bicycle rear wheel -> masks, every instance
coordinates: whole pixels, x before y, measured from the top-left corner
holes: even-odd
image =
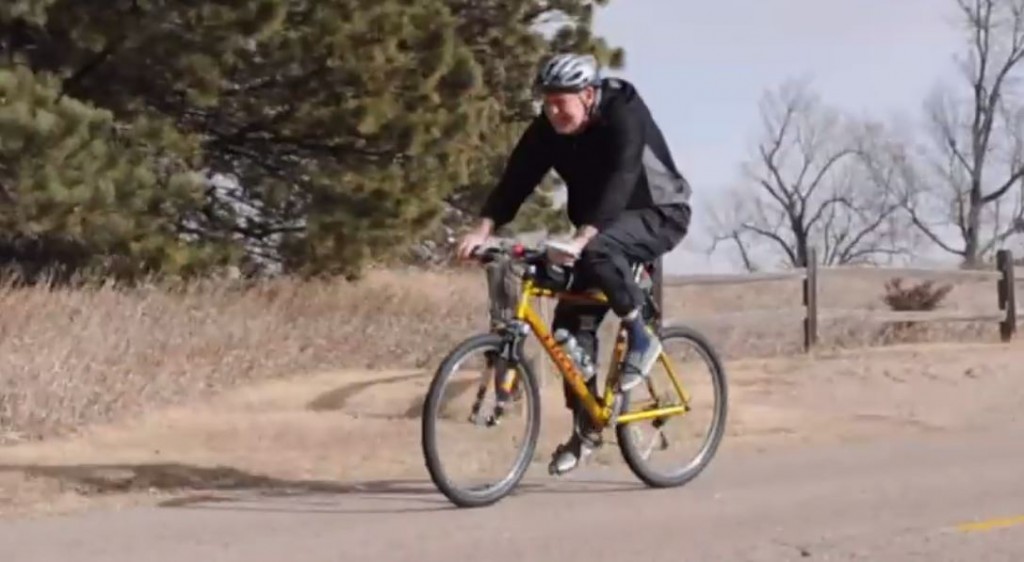
[[[693,328],[678,325],[662,328],[660,337],[664,348],[663,358],[653,366],[647,384],[639,385],[623,396],[620,414],[658,408],[685,405],[688,411],[661,418],[616,424],[617,442],[623,457],[632,472],[648,486],[660,488],[681,486],[700,474],[709,464],[717,450],[725,432],[728,402],[728,386],[725,372],[717,352],[704,336]],[[673,440],[685,444],[692,440],[694,424],[685,423],[693,417],[693,396],[685,397],[679,393],[681,389],[688,393],[700,389],[714,397],[714,405],[711,409],[707,435],[700,444],[697,452],[682,466],[662,471],[656,467],[651,457],[657,443],[663,451],[670,444],[666,428],[670,423],[683,426],[682,435]],[[681,344],[693,349],[692,360],[686,361],[673,356],[672,349]],[[641,430],[648,427],[654,429],[655,437],[645,445]],[[706,380],[698,380],[694,374],[699,363],[707,368]],[[659,370],[665,370],[669,381],[656,381]]]
[[[540,396],[536,378],[529,362],[519,360],[494,362],[493,357],[503,355],[508,342],[501,334],[485,333],[468,338],[453,349],[441,362],[429,387],[422,410],[421,441],[426,467],[435,486],[454,504],[460,507],[479,507],[493,504],[509,494],[522,479],[532,460],[539,435],[540,417]],[[453,474],[459,466],[486,467],[497,464],[492,456],[475,463],[469,458],[488,445],[502,445],[506,440],[501,431],[502,426],[511,426],[518,413],[526,425],[525,436],[519,440],[511,465],[495,483],[478,486],[466,486],[457,483]],[[488,390],[495,395],[497,388],[486,386],[511,374],[516,383],[509,396],[513,408],[505,411],[498,424],[492,424],[493,418],[477,411],[484,393],[473,392]],[[479,370],[468,369],[474,378],[467,383],[453,383],[452,379],[464,371],[463,364],[476,353],[484,357]],[[441,433],[459,433],[453,441],[460,450],[447,459],[443,458]],[[454,405],[458,396],[476,398],[474,405]],[[445,391],[452,387],[456,390],[456,398],[446,398]],[[494,377],[494,369],[501,369],[501,377]],[[481,425],[473,420],[485,420]]]

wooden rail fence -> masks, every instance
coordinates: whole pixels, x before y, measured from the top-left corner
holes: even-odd
[[[750,319],[760,313],[776,319],[780,314],[802,315],[804,348],[808,352],[817,345],[819,319],[868,319],[884,322],[939,322],[943,321],[984,322],[999,322],[1002,342],[1010,342],[1016,333],[1018,311],[1016,307],[1014,264],[1012,251],[1002,249],[997,252],[996,267],[992,270],[946,270],[903,268],[870,268],[843,266],[820,268],[812,249],[808,267],[781,272],[722,275],[690,275],[665,279],[659,274],[655,280],[655,295],[662,306],[664,301],[664,287],[758,283],[768,281],[798,279],[802,281],[802,305],[796,308],[716,314],[714,318],[719,319],[735,316]],[[818,305],[820,269],[855,272],[876,271],[893,277],[923,275],[958,279],[991,280],[996,284],[998,311],[986,312],[946,310],[922,311],[894,311],[831,309],[823,309]]]

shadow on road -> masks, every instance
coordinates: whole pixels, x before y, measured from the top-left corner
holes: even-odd
[[[424,373],[416,372],[416,373],[400,375],[379,379],[351,383],[322,393],[309,402],[306,407],[312,411],[340,411],[346,409],[346,403],[354,396],[374,386],[390,384],[424,378]]]
[[[402,513],[456,509],[436,489],[429,480],[396,479],[346,483],[321,480],[295,480],[272,477],[223,466],[207,467],[176,463],[141,464],[4,465],[0,465],[0,472],[18,472],[29,478],[55,479],[64,488],[84,496],[137,493],[161,493],[175,496],[158,503],[160,507],[177,508],[312,513]],[[643,490],[639,483],[616,481],[573,479],[547,482],[522,482],[510,497],[538,494],[598,494]]]
[[[418,495],[421,503],[426,495],[437,493],[421,482],[396,480],[356,483],[346,483],[317,480],[291,480],[247,472],[236,468],[221,466],[207,467],[176,463],[151,463],[145,464],[5,465],[0,465],[0,472],[18,472],[29,478],[55,479],[64,488],[84,496],[137,493],[169,493],[175,496],[158,504],[164,507],[179,507],[209,503],[233,502],[275,498],[298,498],[317,495],[350,495],[400,497],[414,504]],[[436,508],[443,506],[442,497],[431,498]],[[404,511],[415,510],[415,506],[407,506]]]

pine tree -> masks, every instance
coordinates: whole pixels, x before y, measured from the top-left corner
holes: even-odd
[[[229,194],[211,188],[202,215],[190,224],[201,237],[232,234],[252,243],[293,271],[356,274],[370,257],[384,257],[433,222],[441,210],[445,192],[469,174],[471,151],[484,120],[486,92],[480,88],[480,67],[456,32],[456,19],[441,0],[264,0],[253,2],[218,0],[202,3],[179,1],[109,1],[55,0],[45,21],[23,34],[15,50],[32,68],[61,75],[60,94],[108,108],[119,121],[158,117],[169,119],[182,134],[193,135],[200,141],[203,170],[236,178],[238,188]]]
[[[201,186],[177,158],[164,159],[163,148],[176,145],[184,154],[190,143],[159,122],[139,121],[127,125],[114,123],[110,112],[67,98],[56,100],[56,79],[36,75],[26,68],[0,66],[0,217],[0,263],[20,267],[20,272],[29,280],[40,274],[54,274],[61,278],[89,269],[127,279],[155,271],[185,274],[227,257],[211,244],[189,244],[178,236],[177,221],[202,202]]]
[[[96,143],[118,143],[117,160],[152,171],[154,179],[139,180],[129,173],[114,174],[105,190],[144,192],[158,185],[169,202],[149,206],[145,220],[127,221],[143,231],[122,235],[150,240],[121,250],[123,255],[178,255],[181,238],[206,245],[205,260],[149,258],[147,263],[223,263],[227,244],[245,248],[250,261],[275,262],[288,272],[358,275],[366,263],[401,256],[406,248],[437,227],[452,203],[477,204],[494,182],[515,137],[532,113],[529,83],[542,54],[571,47],[593,51],[616,65],[622,55],[590,34],[594,1],[362,0],[18,0],[0,7],[0,42],[8,67],[26,66],[35,77],[45,77],[52,102],[102,110],[107,130]],[[558,13],[560,30],[549,41],[535,27]],[[21,193],[42,197],[42,183],[12,177]],[[115,216],[96,206],[86,224],[101,224]],[[155,239],[142,234],[149,223],[162,234]],[[545,217],[524,212],[525,222]],[[26,228],[23,223],[9,222],[9,229]],[[84,174],[67,182],[90,181]],[[530,205],[544,202],[540,192]]]

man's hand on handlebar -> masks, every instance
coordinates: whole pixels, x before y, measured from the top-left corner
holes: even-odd
[[[474,250],[478,247],[486,244],[491,234],[493,227],[493,223],[488,219],[483,219],[477,227],[463,235],[456,249],[456,255],[461,260],[466,260],[471,257]]]
[[[485,245],[488,239],[488,235],[482,235],[475,232],[468,233],[461,239],[457,248],[457,257],[461,260],[467,260],[471,258],[474,251]]]

